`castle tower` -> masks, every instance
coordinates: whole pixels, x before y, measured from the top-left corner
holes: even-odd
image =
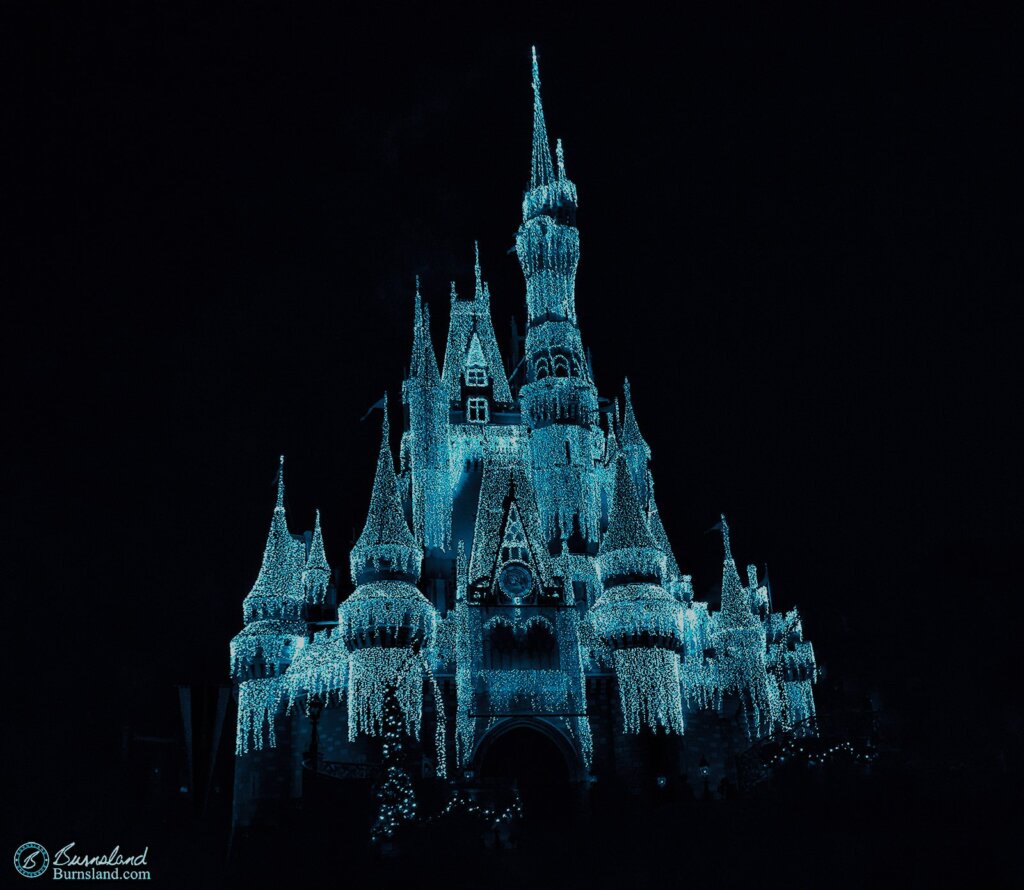
[[[770,730],[773,722],[773,709],[769,691],[765,660],[766,648],[765,630],[755,614],[750,590],[742,584],[732,553],[728,523],[723,513],[720,524],[722,533],[724,554],[720,611],[714,616],[712,636],[717,667],[719,693],[735,693],[740,699],[749,734],[759,736]]]
[[[231,642],[231,673],[239,687],[238,733],[236,739],[238,753],[275,745],[274,716],[283,694],[283,677],[297,648],[303,644],[306,628],[301,616],[304,599],[303,574],[306,560],[304,541],[292,536],[288,529],[284,503],[283,456],[279,465],[276,502],[258,577],[243,604],[244,627]]]
[[[449,461],[448,421],[449,398],[440,373],[431,337],[429,307],[422,306],[417,277],[415,298],[413,342],[409,375],[403,384],[402,397],[407,413],[407,429],[403,436],[402,447],[403,461],[407,466],[411,489],[413,532],[425,548],[449,549],[451,541],[451,523],[452,501]]]
[[[386,396],[381,442],[366,524],[350,555],[350,570],[356,589],[339,607],[339,636],[350,654],[348,678],[349,739],[353,742],[358,734],[377,736],[384,732],[385,706],[390,701],[398,707],[406,732],[419,738],[424,676],[420,652],[434,646],[437,612],[415,586],[420,576],[422,550],[409,528],[402,505],[390,447]]]
[[[297,793],[290,761],[290,725],[282,716],[287,671],[306,641],[306,625],[303,619],[304,591],[303,574],[307,562],[304,538],[292,536],[288,528],[284,500],[283,456],[279,463],[276,502],[258,576],[243,604],[244,627],[230,643],[231,674],[238,691],[234,804],[234,821],[236,825],[248,824],[259,818],[260,811]]]
[[[627,732],[638,733],[643,725],[655,731],[660,727],[677,735],[683,732],[681,693],[680,656],[684,643],[683,606],[663,589],[661,582],[666,570],[666,556],[658,547],[638,502],[634,484],[625,457],[620,454],[616,464],[615,490],[608,527],[598,552],[597,562],[604,592],[590,610],[589,618],[596,637],[611,651],[620,695],[620,703]]]
[[[553,164],[541,99],[539,71],[535,49],[533,59],[534,126],[530,185],[523,198],[523,220],[516,237],[516,250],[526,282],[527,328],[525,340],[526,382],[519,394],[524,419],[531,431],[531,445],[543,524],[548,540],[568,542],[574,551],[585,552],[588,544],[596,544],[600,535],[600,498],[594,462],[603,451],[603,439],[597,425],[597,395],[577,322],[574,290],[579,254],[579,234],[576,228],[577,189],[566,175],[562,147],[558,142],[557,167]]]

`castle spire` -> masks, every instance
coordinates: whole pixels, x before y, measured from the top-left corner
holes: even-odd
[[[724,554],[721,599],[721,613],[727,627],[738,627],[752,625],[754,621],[746,591],[740,579],[731,548],[729,529],[725,515],[721,514],[720,528],[722,533]]]
[[[474,239],[474,254],[475,258],[474,265],[474,271],[475,283],[474,296],[476,300],[480,300],[484,298],[484,288],[482,280],[482,275],[480,259],[479,242]]]
[[[530,189],[550,185],[554,180],[554,172],[541,98],[539,68],[535,45],[532,49],[532,85],[534,96],[534,120],[531,178]]]
[[[306,560],[306,570],[311,571],[315,569],[320,570],[326,570],[329,574],[330,568],[326,556],[321,526],[321,521],[320,510],[317,509],[315,515],[315,523],[309,553]]]
[[[275,515],[279,510],[283,515],[285,511],[284,502],[284,482],[283,473],[284,455],[279,455],[279,464],[277,478],[277,492],[275,508]]]
[[[412,350],[409,377],[417,377],[422,368],[423,346],[423,310],[420,289],[420,280],[418,274],[415,278],[414,313],[414,324]]]
[[[561,138],[556,139],[556,154],[557,176],[559,181],[567,179],[565,168],[564,152]]]
[[[326,557],[321,526],[319,509],[317,509],[311,542],[303,573],[303,584],[307,600],[319,603],[324,601],[330,580],[331,570]]]
[[[289,532],[284,501],[283,454],[279,459],[276,500],[261,565],[256,581],[243,603],[243,618],[246,623],[264,617],[281,617],[285,597],[301,596],[300,579],[304,554]]]
[[[639,503],[633,478],[624,457],[620,454],[616,461],[615,485],[609,517],[608,527],[599,549],[599,557],[612,551],[637,549],[654,550],[658,548]]]
[[[644,456],[645,460],[649,460],[651,452],[649,446],[641,434],[635,415],[631,395],[630,381],[626,378],[624,382],[624,390],[625,408],[621,433],[622,440],[621,444],[624,449],[635,448]]]
[[[649,509],[652,495],[648,468],[651,456],[651,450],[641,433],[636,419],[631,396],[630,384],[627,377],[624,383],[625,409],[621,428],[620,445],[626,457],[636,485],[639,502]]]
[[[389,442],[389,424],[386,393],[385,392],[381,442],[367,519],[362,532],[349,556],[354,583],[361,584],[367,571],[378,572],[382,570],[418,576],[422,553],[406,521]]]
[[[429,305],[423,307],[422,339],[423,357],[423,371],[429,384],[435,385],[440,383],[440,372],[431,336]]]

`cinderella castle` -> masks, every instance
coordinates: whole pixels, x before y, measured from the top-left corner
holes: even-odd
[[[771,733],[801,733],[814,715],[815,658],[796,610],[773,613],[770,587],[751,564],[740,574],[723,515],[721,597],[717,611],[695,598],[691,577],[681,572],[661,518],[645,442],[626,381],[621,400],[600,397],[575,312],[575,276],[580,252],[576,185],[568,178],[560,139],[551,155],[534,52],[532,167],[515,246],[526,284],[527,326],[504,363],[492,325],[489,290],[477,260],[471,293],[451,287],[449,328],[442,364],[434,354],[429,310],[416,287],[410,369],[401,389],[402,433],[397,465],[390,443],[387,399],[365,525],[350,552],[348,576],[327,564],[319,512],[313,530],[295,535],[285,513],[283,457],[268,538],[258,576],[243,604],[243,628],[229,645],[238,706],[234,795],[235,827],[259,824],[301,803],[309,774],[375,780],[381,805],[377,826],[385,835],[404,819],[414,819],[416,782],[470,783],[532,769],[576,787],[607,781],[631,790],[682,783],[716,789],[730,774],[737,754]]]

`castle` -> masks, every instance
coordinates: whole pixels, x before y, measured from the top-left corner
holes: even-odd
[[[499,774],[511,748],[525,752],[573,784],[608,778],[630,788],[684,781],[714,787],[729,774],[733,756],[771,732],[798,732],[814,715],[815,658],[796,611],[773,613],[769,587],[749,564],[742,578],[731,551],[728,524],[721,518],[724,555],[719,610],[695,599],[690,576],[681,573],[662,522],[649,465],[651,454],[635,415],[628,381],[622,404],[599,396],[576,316],[575,277],[579,255],[576,185],[567,177],[561,140],[551,158],[534,52],[532,169],[515,246],[526,282],[527,326],[505,365],[492,326],[489,291],[477,259],[471,296],[451,288],[449,329],[442,367],[432,347],[429,310],[416,287],[410,370],[402,386],[403,425],[398,470],[390,447],[387,402],[366,524],[349,555],[350,585],[327,564],[319,513],[313,531],[293,536],[285,518],[283,462],[262,566],[243,607],[244,629],[230,642],[231,668],[238,696],[234,813],[235,826],[254,825],[303,793],[303,774],[382,776],[382,832],[412,816],[414,775],[464,780]]]

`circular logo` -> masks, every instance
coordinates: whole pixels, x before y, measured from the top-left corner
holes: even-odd
[[[41,876],[46,870],[50,861],[47,850],[40,844],[35,842],[28,842],[21,845],[14,854],[14,864],[17,871],[23,876],[29,878],[35,878]]]

